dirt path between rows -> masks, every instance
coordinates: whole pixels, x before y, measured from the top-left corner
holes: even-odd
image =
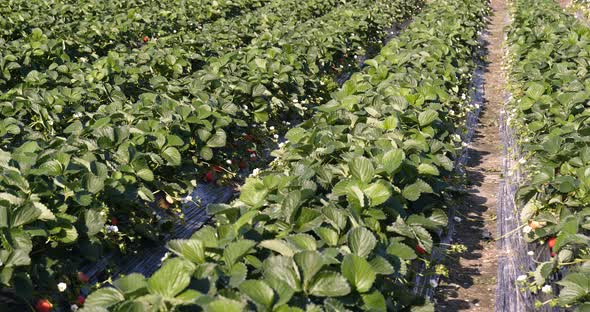
[[[570,5],[571,0],[558,0],[559,3],[561,7],[565,9],[566,8]]]
[[[484,38],[487,55],[484,71],[484,105],[474,137],[469,149],[469,160],[465,167],[468,179],[467,193],[457,209],[457,215],[462,219],[455,227],[453,242],[465,244],[469,250],[453,261],[449,258],[447,264],[450,272],[449,277],[444,279],[437,290],[436,311],[494,311],[497,268],[496,225],[497,196],[501,177],[502,159],[502,148],[499,130],[499,119],[504,103],[504,93],[505,81],[502,71],[504,29],[508,22],[506,0],[491,0],[492,11]]]

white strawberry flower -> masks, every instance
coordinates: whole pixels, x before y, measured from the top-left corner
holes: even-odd
[[[534,252],[533,251],[529,251],[526,253],[530,256],[534,256]]]
[[[274,126],[271,126],[270,125],[269,130],[274,131],[275,129],[275,127]]]
[[[227,161],[226,159],[226,164],[231,165],[232,163],[232,162],[229,158]]]
[[[551,294],[552,292],[552,288],[551,286],[546,284],[542,287],[541,291],[546,294]]]
[[[519,275],[516,280],[518,282],[523,282],[527,280],[527,276],[525,275]]]
[[[57,287],[60,292],[64,292],[67,288],[67,284],[63,282],[62,282],[58,284],[57,283]]]
[[[274,139],[278,139],[279,137],[279,135],[277,134],[275,134],[273,135]]]
[[[453,218],[455,221],[456,222],[461,222],[462,220],[460,217],[456,216]]]
[[[115,225],[107,225],[106,228],[107,233],[117,233],[119,230],[117,226]]]
[[[78,311],[79,307],[75,304],[72,304],[70,307],[71,311],[76,312],[74,311]]]

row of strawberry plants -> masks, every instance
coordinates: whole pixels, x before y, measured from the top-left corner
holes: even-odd
[[[464,118],[454,112],[466,111],[467,104],[461,95],[468,92],[471,72],[474,68],[478,33],[483,27],[488,8],[486,4],[476,0],[442,1],[432,3],[399,37],[392,40],[377,57],[366,62],[368,66],[362,73],[356,74],[332,95],[332,100],[320,106],[309,120],[290,130],[286,135],[288,143],[273,153],[276,157],[268,170],[253,174],[241,189],[240,198],[231,204],[209,205],[208,212],[214,216],[215,227],[207,226],[195,233],[191,239],[170,241],[167,247],[177,256],[164,262],[162,268],[147,279],[139,274],[131,274],[113,282],[113,287],[100,288],[88,297],[83,311],[149,311],[201,307],[208,311],[241,311],[248,309],[284,311],[321,310],[355,310],[398,311],[425,304],[424,298],[411,295],[411,264],[432,251],[436,243],[431,234],[447,225],[443,196],[446,185],[443,176],[453,171],[452,159],[458,144],[456,131],[460,131]]]
[[[31,29],[24,37],[1,44],[0,69],[3,73],[5,84],[14,85],[27,77],[31,71],[46,71],[54,63],[66,65],[70,62],[79,62],[100,63],[100,57],[115,52],[126,55],[132,64],[136,59],[144,59],[154,50],[165,56],[169,54],[180,60],[172,63],[164,61],[160,65],[171,67],[169,71],[173,73],[186,71],[189,64],[192,70],[196,70],[195,66],[202,64],[206,56],[223,54],[245,45],[260,32],[272,30],[282,23],[297,25],[304,21],[324,14],[340,4],[342,2],[331,0],[286,1],[276,0],[261,8],[230,19],[221,19],[202,25],[194,24],[192,29],[172,29],[167,33],[160,32],[145,34],[140,27],[133,27],[134,31],[129,37],[120,36],[117,41],[109,37],[102,41],[77,31],[79,27],[66,28],[71,32],[60,33],[53,29],[49,32],[41,28]],[[194,23],[211,21],[204,16],[191,16]],[[167,27],[175,27],[167,23],[160,23]],[[138,23],[145,22],[139,19]]]
[[[21,39],[36,28],[43,30],[50,38],[64,40],[66,45],[74,45],[79,52],[88,52],[107,51],[117,47],[121,44],[126,45],[137,41],[144,36],[160,36],[177,31],[189,31],[194,30],[206,23],[221,19],[231,18],[262,7],[271,2],[270,0],[222,0],[218,1],[206,0],[146,1],[105,1],[87,0],[74,2],[62,1],[36,1],[10,0],[4,2],[0,10],[0,38],[9,41]]]
[[[296,27],[305,22],[319,17],[350,1],[326,0],[310,0],[306,1],[274,1],[260,9],[243,15],[238,18],[217,21],[203,26],[199,32],[182,32],[158,38],[162,45],[171,46],[181,45],[190,51],[196,51],[207,56],[218,56],[246,45],[256,38],[267,38],[271,33],[274,37],[276,33],[284,34],[288,31],[293,31],[293,28],[287,29],[287,24]]]
[[[269,136],[278,132],[271,126],[261,129],[262,138],[240,135],[259,123],[246,115],[253,105],[249,102],[282,100],[289,103],[301,96],[315,97],[326,92],[315,72],[308,70],[310,62],[318,63],[346,45],[350,34],[360,38],[375,28],[383,29],[406,18],[419,8],[416,1],[387,1],[383,0],[355,9],[349,6],[337,9],[319,24],[309,23],[325,30],[336,28],[339,23],[347,22],[332,42],[327,33],[318,38],[326,41],[293,42],[285,36],[286,43],[297,46],[296,53],[281,52],[280,47],[256,48],[253,43],[244,53],[234,53],[226,57],[229,61],[212,62],[207,68],[190,76],[168,79],[161,75],[149,76],[157,67],[131,74],[122,59],[114,52],[100,62],[104,70],[97,71],[97,64],[69,63],[64,69],[57,65],[40,80],[27,80],[0,96],[2,103],[2,166],[0,215],[6,216],[0,226],[8,230],[3,234],[1,275],[3,283],[11,283],[13,277],[33,283],[37,289],[55,289],[57,275],[61,278],[63,271],[47,260],[65,253],[81,254],[80,258],[61,259],[60,266],[75,267],[78,261],[98,258],[103,247],[126,249],[139,237],[157,239],[160,231],[170,224],[152,214],[160,211],[144,203],[154,201],[154,194],[164,198],[161,207],[166,208],[197,182],[194,175],[203,173],[215,159],[226,168],[235,169],[242,166],[243,145],[248,143],[246,160],[256,158],[256,145],[250,141],[273,142]],[[129,86],[133,79],[146,79],[150,85]],[[307,50],[329,51],[311,58]],[[29,258],[30,252],[39,253],[44,257]],[[108,79],[95,78],[97,72],[104,73]],[[256,84],[245,92],[245,83]],[[207,172],[205,178],[210,181],[214,172]],[[294,88],[285,83],[296,80]]]
[[[519,162],[526,177],[517,193],[517,204],[521,207],[520,218],[524,240],[541,247],[533,256],[537,264],[536,270],[517,278],[518,283],[535,293],[556,294],[547,301],[535,303],[539,306],[547,305],[565,308],[575,306],[580,311],[586,311],[590,306],[590,239],[588,235],[590,227],[590,178],[590,158],[588,108],[587,104],[590,99],[588,88],[590,74],[587,69],[590,62],[590,29],[581,24],[573,17],[567,14],[553,1],[516,0],[513,9],[513,22],[508,34],[509,50],[508,64],[513,98],[507,105],[517,137],[517,143],[522,157]]]

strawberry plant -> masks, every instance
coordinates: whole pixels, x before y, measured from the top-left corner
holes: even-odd
[[[208,211],[214,218],[215,226],[205,226],[189,239],[169,241],[168,247],[175,256],[165,261],[156,273],[147,278],[139,274],[130,274],[90,294],[86,300],[84,310],[169,310],[201,307],[206,310],[254,310],[301,311],[305,309],[400,310],[427,305],[422,297],[413,295],[408,281],[414,273],[411,265],[431,253],[438,239],[434,234],[448,224],[442,193],[447,186],[442,177],[452,172],[454,155],[460,143],[456,140],[464,122],[463,114],[450,114],[451,111],[464,112],[466,106],[461,96],[471,87],[469,74],[474,68],[478,33],[483,27],[488,7],[479,1],[439,1],[417,16],[407,30],[387,44],[376,58],[366,61],[367,67],[360,73],[356,74],[315,110],[309,119],[286,132],[288,142],[274,153],[276,158],[269,169],[252,175],[241,188],[240,198],[230,204],[209,205]]]
[[[535,278],[529,287],[536,292],[551,293],[553,283],[557,285],[553,298],[536,304],[576,308],[580,311],[587,310],[590,305],[590,282],[589,265],[590,239],[588,235],[590,217],[588,167],[590,160],[590,148],[588,144],[588,120],[587,104],[590,99],[588,88],[589,74],[585,69],[590,59],[588,55],[590,38],[590,30],[565,12],[553,1],[538,1],[520,0],[515,2],[513,13],[514,21],[509,31],[510,55],[509,63],[513,98],[509,105],[513,126],[519,138],[518,147],[521,153],[526,176],[517,194],[517,200],[521,208],[520,218],[523,224],[530,224],[524,228],[524,240],[531,242],[547,243],[539,257],[536,270],[530,274]]]

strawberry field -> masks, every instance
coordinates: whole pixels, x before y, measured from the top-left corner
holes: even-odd
[[[551,0],[231,0],[112,0],[5,0],[0,9],[0,305],[11,311],[451,311],[453,296],[480,311],[590,310],[590,178],[587,116],[590,34],[585,18],[573,13],[588,10],[588,4],[578,0],[565,10]],[[497,158],[503,163],[501,182],[476,181],[471,171]],[[471,199],[474,186],[494,215],[475,224]],[[482,273],[451,264],[473,258],[494,264],[492,272]],[[476,291],[480,280],[455,282],[457,276],[493,277],[494,291]],[[503,135],[501,140],[480,129],[487,118],[495,119],[494,131]],[[485,237],[470,241],[484,226],[496,228],[489,243]],[[488,183],[499,192],[497,206],[481,188]],[[497,151],[485,157],[478,144],[485,139]],[[445,297],[441,289],[454,283],[460,284],[457,294]],[[147,254],[165,248],[156,264]],[[498,80],[479,76],[484,72],[504,77]],[[503,56],[497,61],[491,55],[494,48]],[[502,91],[493,95],[490,84]],[[487,294],[490,304],[478,298]]]

